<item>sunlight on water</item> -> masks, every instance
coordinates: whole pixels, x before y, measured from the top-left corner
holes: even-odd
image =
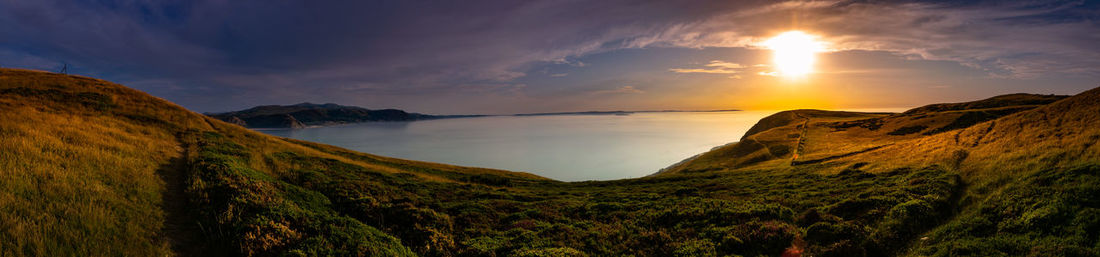
[[[737,141],[755,122],[775,111],[743,111],[739,112],[639,113],[621,116],[605,115],[512,116],[448,119],[408,122],[386,122],[364,123],[294,130],[262,130],[269,134],[334,145],[368,153],[401,158],[460,165],[530,172],[541,176],[564,181],[600,180],[641,177],[717,146]]]

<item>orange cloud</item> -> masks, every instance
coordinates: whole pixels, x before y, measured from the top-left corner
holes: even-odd
[[[742,69],[748,68],[746,66],[736,63],[727,62],[718,60],[712,60],[707,64],[703,66],[707,68],[673,68],[668,70],[677,73],[698,73],[721,74],[729,74],[740,73]]]
[[[645,92],[632,86],[623,86],[614,89],[594,91],[592,93],[593,95],[616,94],[640,94]]]

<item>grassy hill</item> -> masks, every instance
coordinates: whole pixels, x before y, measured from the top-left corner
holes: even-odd
[[[391,109],[371,110],[359,107],[338,105],[330,103],[324,104],[301,103],[292,105],[269,105],[253,107],[245,110],[213,114],[209,114],[209,116],[228,122],[250,128],[300,128],[313,125],[327,125],[373,121],[408,121],[438,118],[446,118],[450,116],[437,116],[406,112],[401,110]]]
[[[623,180],[564,183],[522,173],[411,161],[364,154],[330,146],[264,135],[192,112],[158,98],[102,80],[27,70],[0,69],[0,188],[0,256],[763,256],[989,256],[993,255],[1096,256],[1100,253],[1100,155],[1095,144],[1100,137],[1100,89],[1073,96],[1008,95],[970,103],[927,106],[899,114],[799,110],[778,113],[761,121],[739,142],[704,154],[656,176]]]
[[[854,164],[859,162],[839,162],[834,159],[863,160],[853,156],[920,138],[963,129],[1011,114],[1039,107],[1066,98],[1066,96],[1022,94],[1011,94],[972,102],[928,105],[900,113],[866,113],[808,110],[783,111],[764,118],[750,129],[738,143],[724,146],[668,169],[662,173],[693,172],[736,169],[749,167],[758,168],[783,168],[828,162],[835,165],[815,165],[815,169],[828,173],[838,172],[849,166],[835,164]],[[889,159],[881,163],[893,163]]]
[[[356,153],[337,148],[267,136],[192,112],[171,103],[116,84],[90,78],[24,70],[0,69],[0,133],[0,228],[0,256],[163,256],[172,253],[172,243],[179,243],[177,251],[205,250],[252,255],[271,255],[293,251],[292,244],[313,249],[332,249],[335,254],[412,253],[394,237],[335,211],[332,202],[314,191],[286,183],[284,179],[300,178],[299,170],[319,166],[333,171],[355,170],[339,176],[375,176],[372,180],[407,183],[442,183],[459,186],[497,179],[520,183],[545,180],[530,174],[408,161]],[[385,196],[397,198],[403,194],[386,192]],[[194,238],[172,238],[183,235]]]

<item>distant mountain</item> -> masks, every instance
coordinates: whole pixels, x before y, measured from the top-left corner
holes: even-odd
[[[303,128],[309,126],[320,126],[362,122],[385,121],[410,121],[431,119],[499,116],[541,116],[564,115],[628,115],[636,113],[691,112],[726,112],[739,110],[666,110],[644,111],[591,111],[569,112],[528,113],[505,115],[432,115],[406,112],[398,109],[388,109],[372,110],[360,107],[340,105],[332,103],[320,104],[307,103],[291,105],[269,105],[259,106],[244,110],[221,113],[206,113],[206,115],[230,123],[249,128]]]
[[[324,125],[377,121],[407,121],[454,117],[459,116],[441,116],[412,113],[396,109],[386,109],[374,110],[353,106],[347,106],[330,103],[323,104],[301,103],[292,105],[271,105],[259,106],[240,111],[212,114],[208,113],[207,115],[227,122],[251,128],[302,128],[307,126]]]

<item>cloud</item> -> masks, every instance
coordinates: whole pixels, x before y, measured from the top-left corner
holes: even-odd
[[[1065,74],[1100,75],[1100,27],[1097,1],[1043,1],[952,3],[889,1],[682,1],[490,1],[425,3],[412,1],[286,1],[121,1],[112,3],[52,0],[0,2],[0,65],[47,68],[63,61],[84,74],[120,81],[201,111],[221,111],[261,104],[296,102],[299,97],[361,99],[383,105],[423,104],[427,108],[439,105],[446,111],[486,90],[503,93],[532,90],[534,86],[516,87],[518,79],[528,76],[537,63],[559,64],[582,70],[601,63],[584,58],[624,49],[739,47],[759,50],[761,42],[785,29],[796,28],[821,36],[833,51],[862,50],[889,52],[912,59],[952,61],[1005,78],[1032,78]],[[743,66],[711,62],[700,67],[674,68],[670,72],[736,74]],[[427,104],[412,97],[451,99],[448,104]],[[371,85],[371,90],[346,91],[347,85]],[[159,92],[167,82],[178,85]]]
[[[723,62],[725,61],[716,60],[712,60],[711,62],[705,65],[705,66],[709,67],[713,67],[725,69],[742,69],[746,67],[746,66],[737,63]]]
[[[588,65],[587,63],[582,62],[578,60],[570,60],[566,57],[562,57],[557,59],[553,60],[554,63],[559,64],[564,64],[576,67],[584,67]]]
[[[677,73],[697,73],[720,74],[729,74],[740,73],[742,69],[748,68],[745,66],[740,64],[727,62],[718,60],[714,60],[703,66],[707,67],[709,68],[673,68],[668,70]]]
[[[554,77],[563,77],[568,76],[568,73],[556,73],[554,74],[550,74],[547,76]]]
[[[964,4],[888,2],[823,1],[804,4],[788,2],[712,16],[703,21],[689,22],[668,29],[633,46],[640,47],[664,46],[697,48],[712,47],[735,47],[760,48],[760,42],[779,31],[760,28],[774,28],[776,24],[788,24],[792,13],[796,13],[799,29],[819,35],[828,42],[830,51],[862,50],[884,51],[917,59],[951,61],[986,71],[991,75],[1012,78],[1032,78],[1046,74],[1100,74],[1100,49],[1094,42],[1100,42],[1100,27],[1093,21],[1100,17],[1096,3],[1072,1],[1040,1]]]
[[[724,74],[729,74],[738,73],[739,71],[734,70],[720,69],[722,68],[716,69],[692,69],[674,68],[670,69],[670,71],[677,73],[701,73]]]
[[[641,94],[646,92],[638,89],[633,86],[621,86],[614,89],[604,90],[592,91],[591,94],[594,95],[623,94]]]

